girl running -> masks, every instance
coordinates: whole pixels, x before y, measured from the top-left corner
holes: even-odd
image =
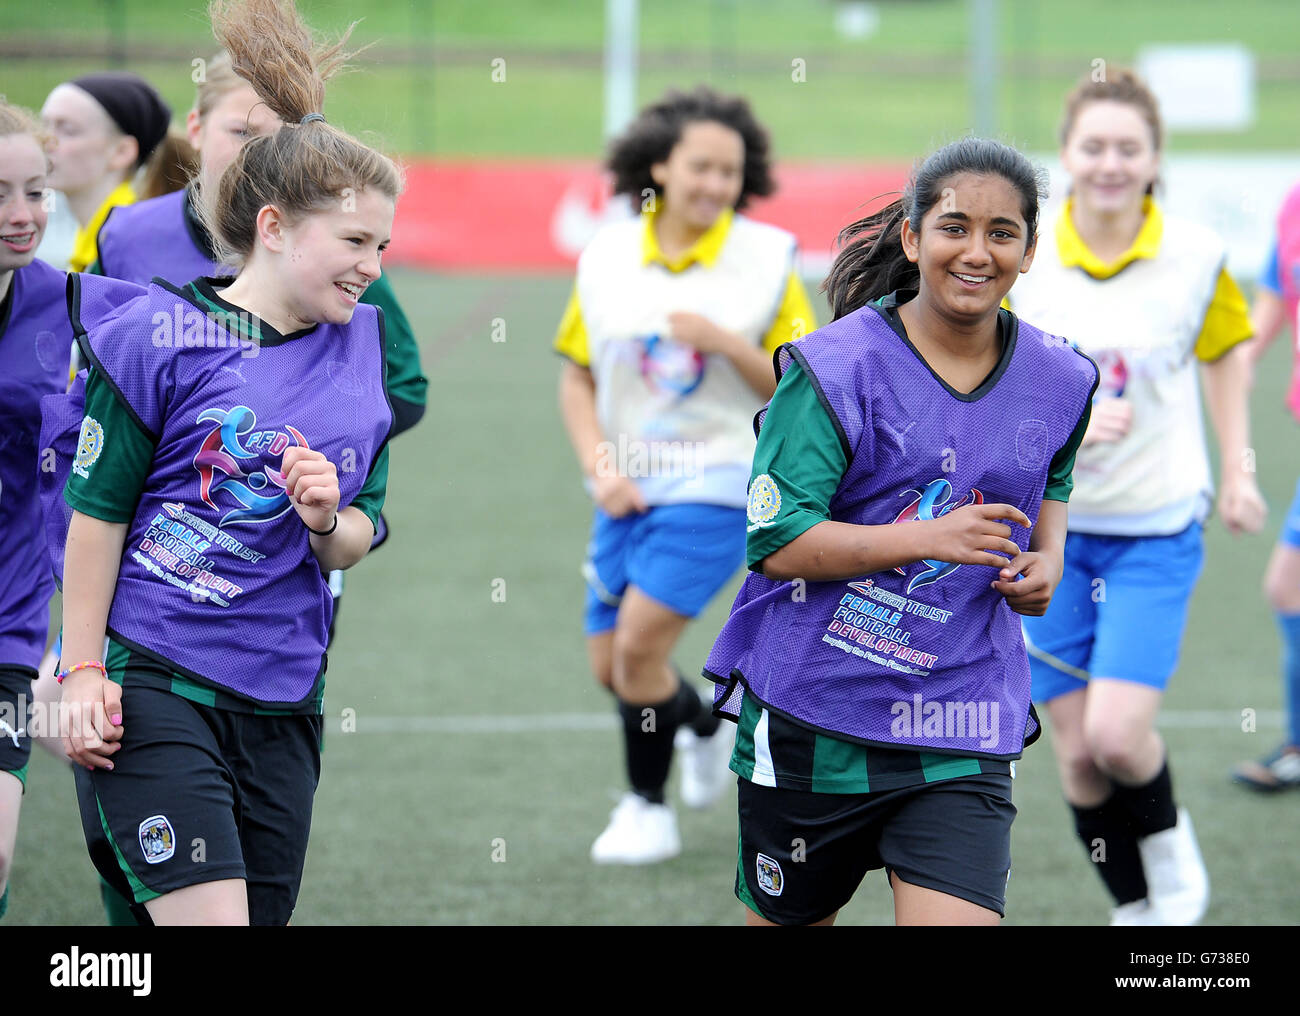
[[[49,601],[54,589],[45,553],[36,481],[40,467],[40,399],[64,389],[73,334],[64,309],[65,274],[34,258],[46,224],[44,194],[48,164],[44,136],[32,114],[0,100],[0,435],[0,560],[5,561],[0,573],[0,918],[8,907],[8,883],[31,744],[31,686],[49,631]]]
[[[1071,468],[1097,379],[1096,366],[1065,342],[998,308],[1013,284],[1033,261],[1042,174],[1015,149],[972,137],[942,148],[920,164],[901,199],[846,228],[826,285],[835,321],[778,352],[780,383],[761,420],[749,492],[747,557],[751,570],[704,668],[716,687],[716,711],[740,725],[731,767],[739,776],[739,855],[736,889],[750,924],[831,924],[869,869],[887,869],[898,924],[995,924],[1003,913],[1010,860],[1012,762],[1039,733],[1029,699],[1029,669],[1016,615],[1045,611],[1060,576]]]
[[[153,86],[135,74],[119,71],[91,73],[56,86],[44,103],[40,114],[52,138],[49,186],[62,193],[80,225],[68,267],[74,271],[83,271],[96,260],[95,239],[110,208],[137,201],[136,177],[145,169],[140,190],[148,198],[179,186],[177,166],[192,165],[193,154],[184,138],[168,133],[171,111]]]
[[[370,548],[384,495],[392,414],[385,391],[383,316],[357,299],[380,272],[402,178],[393,163],[323,121],[324,81],[342,64],[341,43],[318,47],[288,0],[217,0],[212,7],[214,30],[240,73],[286,125],[243,146],[204,212],[221,261],[241,268],[234,281],[200,279],[179,288],[159,281],[148,288],[74,275],[68,305],[91,369],[85,391],[85,417],[64,498],[73,508],[64,561],[63,702],[81,722],[69,731],[66,748],[76,764],[83,823],[92,858],[103,876],[134,901],[135,916],[157,923],[285,924],[292,913],[302,872],[319,763],[324,655],[331,603],[324,572],[354,565]],[[158,331],[164,318],[205,337],[200,345]]]
[[[1099,362],[1103,379],[1079,456],[1062,583],[1047,615],[1023,624],[1033,664],[1034,698],[1047,704],[1064,792],[1075,818],[1075,829],[1115,901],[1113,923],[1191,924],[1201,920],[1208,902],[1208,878],[1187,812],[1175,804],[1166,748],[1154,725],[1164,689],[1175,668],[1191,595],[1202,564],[1202,530],[1211,506],[1211,479],[1200,414],[1196,364],[1201,363],[1209,412],[1219,439],[1222,465],[1218,509],[1230,532],[1258,531],[1265,510],[1246,456],[1248,438],[1246,341],[1251,333],[1244,299],[1225,269],[1225,245],[1207,229],[1165,215],[1152,196],[1160,166],[1161,124],[1155,99],[1137,76],[1123,70],[1102,82],[1084,81],[1068,96],[1061,133],[1062,161],[1071,178],[1071,194],[1058,220],[1046,229],[1034,270],[1016,291],[1013,305],[1022,319],[1068,335]]]
[[[554,345],[566,359],[560,382],[561,412],[595,506],[586,575],[585,631],[593,675],[618,698],[630,789],[590,851],[596,863],[652,863],[681,852],[675,815],[664,796],[678,730],[687,752],[681,793],[688,806],[707,806],[723,791],[728,741],[696,692],[669,661],[685,626],[730,578],[743,558],[745,482],[753,447],[752,416],[775,388],[771,351],[813,326],[812,313],[796,269],[794,237],[736,214],[751,198],[772,193],[767,136],[743,100],[700,88],[690,94],[672,92],[644,110],[609,152],[616,195],[626,195],[643,214],[603,228],[579,259],[576,283]]]
[[[222,175],[248,140],[274,133],[282,125],[249,84],[232,70],[229,55],[222,52],[206,63],[203,83],[198,86],[195,105],[186,121],[188,141],[198,156],[197,176],[186,186],[158,197],[110,209],[96,240],[97,259],[88,271],[147,286],[156,275],[177,284],[222,273],[213,244],[195,205],[201,195],[215,195]],[[388,386],[396,416],[395,435],[418,423],[425,409],[427,380],[422,374],[417,342],[386,276],[381,276],[363,293],[362,302],[383,308],[387,338]]]
[[[1253,789],[1268,792],[1300,787],[1300,482],[1268,564],[1264,580],[1264,592],[1274,613],[1283,641],[1282,670],[1287,721],[1284,742],[1274,751],[1257,762],[1242,762],[1233,772],[1234,780]],[[1287,325],[1300,335],[1297,308],[1300,304],[1300,185],[1286,196],[1277,219],[1277,237],[1269,262],[1258,284],[1251,322],[1256,336],[1249,350],[1254,364]],[[1300,346],[1293,360],[1287,407],[1300,420]]]

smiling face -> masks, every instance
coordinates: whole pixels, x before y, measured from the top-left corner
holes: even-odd
[[[197,111],[191,111],[187,119],[187,136],[200,157],[200,186],[205,193],[214,193],[221,176],[245,144],[254,138],[274,133],[283,123],[257,96],[251,86],[242,85],[223,95],[207,114],[201,119]]]
[[[687,124],[665,161],[651,166],[651,178],[661,188],[665,214],[672,216],[689,229],[702,231],[708,228],[725,209],[734,208],[743,190],[745,147],[743,137],[733,129],[715,121],[695,121]]]
[[[918,231],[909,219],[903,225],[902,242],[907,259],[917,264],[920,272],[920,299],[951,320],[971,321],[994,315],[1019,274],[1028,271],[1032,262],[1034,237],[1029,234],[1020,191],[1009,181],[998,175],[959,173],[942,182],[939,201],[924,214]]]
[[[326,210],[318,211],[286,223],[271,206],[259,213],[260,240],[274,256],[267,269],[275,274],[272,284],[281,301],[284,316],[296,330],[320,323],[346,324],[350,321],[362,292],[381,275],[381,256],[389,243],[395,208],[394,202],[379,191],[363,189]]]
[[[108,176],[124,179],[134,166],[139,151],[136,141],[119,130],[100,104],[88,93],[74,85],[64,82],[51,92],[41,110],[42,122],[52,138],[48,185],[69,195],[74,195],[95,187]]]
[[[0,276],[32,262],[46,225],[47,215],[43,203],[43,193],[46,186],[47,157],[37,141],[29,134],[18,133],[0,137]]]
[[[1136,106],[1122,102],[1105,100],[1086,103],[1077,113],[1061,152],[1062,162],[1072,180],[1072,193],[1077,207],[1086,214],[1111,215],[1140,209],[1147,190],[1158,174],[1160,159],[1152,129]]]

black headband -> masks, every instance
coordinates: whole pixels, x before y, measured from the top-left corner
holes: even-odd
[[[166,135],[171,119],[171,110],[153,86],[135,74],[118,71],[109,71],[89,74],[73,79],[71,83],[91,95],[104,109],[122,132],[136,139],[139,147],[138,165],[142,165]]]

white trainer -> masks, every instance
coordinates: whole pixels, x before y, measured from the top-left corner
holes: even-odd
[[[716,732],[708,737],[701,737],[688,727],[679,728],[675,736],[675,745],[681,761],[681,797],[684,804],[691,809],[706,809],[718,801],[727,787],[735,778],[729,768],[737,728],[735,724],[723,720]]]
[[[1151,906],[1147,899],[1143,899],[1117,906],[1111,910],[1110,926],[1123,926],[1158,925],[1162,923],[1158,913],[1155,908]]]
[[[1199,850],[1187,809],[1179,808],[1176,826],[1139,840],[1139,849],[1148,886],[1150,904],[1157,912],[1161,924],[1183,926],[1197,924],[1204,916],[1209,902],[1209,878]]]
[[[675,814],[668,804],[653,804],[635,793],[627,792],[621,799],[611,814],[609,825],[591,847],[591,861],[600,864],[652,864],[677,856],[682,851]]]

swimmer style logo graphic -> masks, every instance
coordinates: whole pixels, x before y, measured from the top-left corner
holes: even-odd
[[[984,494],[977,488],[971,488],[970,494],[958,500],[951,500],[954,492],[952,485],[948,480],[940,478],[932,481],[921,491],[911,490],[904,492],[913,496],[908,505],[893,519],[891,524],[913,521],[930,521],[944,516],[954,510],[968,504],[976,505],[985,503]],[[936,582],[955,571],[961,564],[926,559],[920,563],[926,568],[912,577],[907,586],[908,594],[916,589]],[[904,567],[898,567],[893,570],[900,575],[906,574]]]
[[[311,446],[295,427],[258,430],[256,413],[248,406],[236,406],[228,411],[212,408],[200,412],[196,422],[211,422],[216,425],[204,440],[192,463],[200,475],[200,496],[208,506],[219,510],[218,495],[228,504],[238,504],[224,514],[219,523],[222,527],[237,523],[257,524],[272,521],[292,508],[286,490],[287,477],[281,472],[260,462],[263,454],[282,456],[291,443],[306,448]]]

